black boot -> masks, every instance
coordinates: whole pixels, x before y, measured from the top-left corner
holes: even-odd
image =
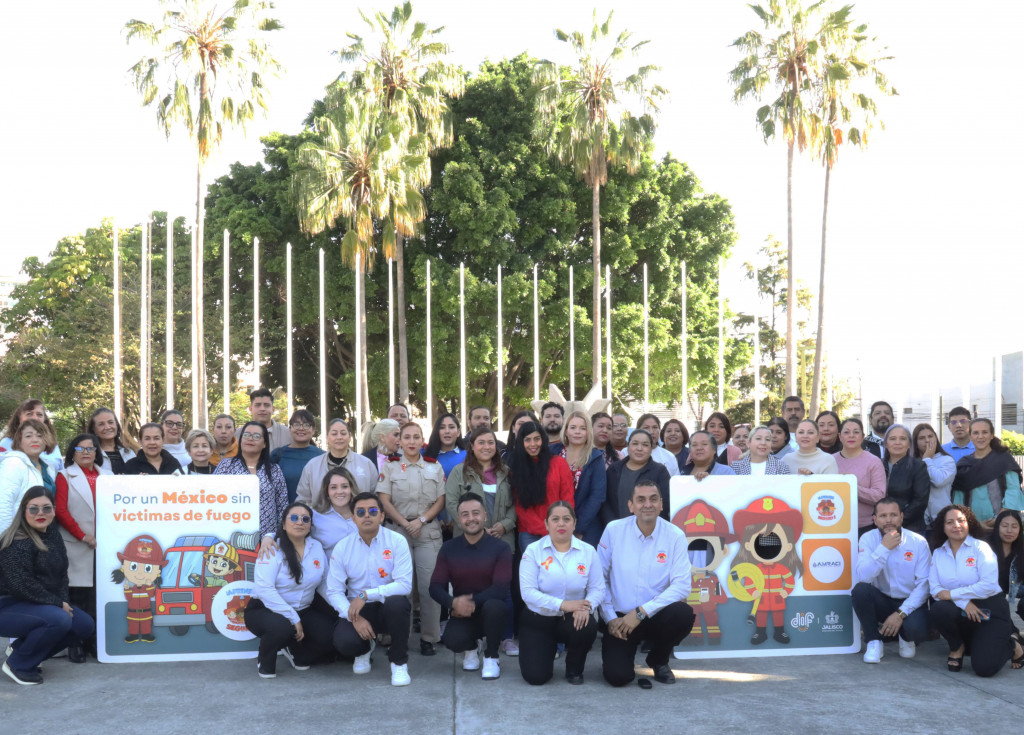
[[[751,637],[750,641],[752,645],[759,645],[763,643],[767,640],[767,636],[766,627],[757,627],[755,634]]]
[[[783,628],[775,628],[773,634],[774,640],[780,643],[784,644],[788,644],[792,641],[790,637]]]
[[[80,664],[86,662],[87,658],[85,648],[80,644],[68,647],[68,658],[71,663]]]

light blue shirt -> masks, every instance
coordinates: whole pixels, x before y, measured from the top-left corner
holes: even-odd
[[[607,592],[601,607],[602,616],[606,622],[614,620],[618,611],[627,613],[641,606],[648,616],[652,616],[669,604],[687,599],[691,588],[691,570],[685,534],[679,528],[659,517],[651,536],[644,536],[634,516],[613,521],[606,527],[598,547],[598,554],[602,564]]]
[[[987,598],[1002,593],[998,580],[998,562],[995,554],[987,543],[968,535],[954,557],[948,540],[933,553],[929,579],[930,593],[935,599],[942,590],[949,591],[952,601],[963,610],[968,602]]]
[[[328,556],[332,553],[335,546],[342,539],[352,534],[356,534],[358,530],[353,519],[343,517],[332,506],[324,513],[313,510],[313,522],[312,535],[320,542]]]
[[[347,536],[337,543],[331,556],[326,589],[328,602],[336,609],[341,617],[348,619],[349,602],[362,592],[366,593],[368,602],[383,602],[387,597],[409,594],[412,588],[413,567],[408,544],[402,535],[382,525],[373,540],[367,545],[358,532]]]
[[[301,621],[298,612],[308,607],[312,603],[316,589],[327,570],[327,557],[320,543],[311,537],[307,537],[301,563],[302,571],[302,578],[300,582],[296,582],[292,575],[283,552],[279,550],[276,554],[258,558],[255,569],[253,597],[262,600],[267,609],[286,617],[293,625]]]
[[[964,457],[974,453],[975,447],[973,441],[969,441],[964,447],[961,447],[952,440],[951,441],[943,445],[943,449],[950,455],[953,457],[954,462],[957,462]]]
[[[603,570],[595,548],[575,537],[571,537],[571,548],[563,554],[557,552],[549,535],[528,546],[524,553],[520,567],[520,578],[522,598],[529,609],[540,615],[555,617],[563,614],[560,608],[562,601],[587,599],[591,604],[591,609],[596,613],[605,596],[605,583]]]
[[[891,551],[881,543],[881,531],[876,528],[860,536],[857,567],[857,580],[872,585],[891,598],[904,600],[899,609],[908,615],[925,604],[929,590],[929,577],[931,565],[931,553],[927,542],[923,536],[903,528],[900,544]]]

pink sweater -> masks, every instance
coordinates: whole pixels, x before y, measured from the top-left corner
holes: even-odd
[[[834,455],[840,474],[854,474],[857,480],[858,516],[858,527],[873,526],[873,511],[875,502],[885,496],[887,488],[886,476],[881,461],[868,451],[864,450],[856,458],[850,459],[843,456],[841,452]]]

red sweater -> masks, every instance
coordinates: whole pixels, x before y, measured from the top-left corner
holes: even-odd
[[[69,485],[64,474],[58,473],[56,479],[55,514],[57,521],[74,537],[80,541],[84,539],[85,535],[69,511],[68,504]],[[95,502],[96,488],[96,481],[100,472],[96,470],[90,471],[80,468],[87,479]]]
[[[564,500],[574,507],[574,486],[572,473],[567,462],[561,456],[551,456],[546,483],[547,492],[545,502],[529,508],[522,507],[517,497],[515,504],[517,519],[518,531],[542,536],[547,535],[545,521],[550,504],[559,500]]]

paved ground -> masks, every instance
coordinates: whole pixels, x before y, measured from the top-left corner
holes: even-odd
[[[944,643],[923,644],[915,660],[900,660],[896,645],[890,643],[880,666],[865,665],[857,655],[690,661],[673,661],[678,683],[645,691],[634,685],[614,690],[600,679],[599,641],[588,662],[584,687],[566,684],[561,661],[556,663],[556,678],[544,687],[530,687],[520,677],[516,660],[502,656],[502,678],[497,681],[482,681],[478,672],[462,672],[461,659],[441,648],[433,659],[410,653],[411,687],[391,688],[386,657],[378,651],[370,675],[354,677],[348,664],[338,663],[297,673],[280,657],[277,679],[259,680],[253,660],[213,662],[103,665],[93,662],[76,666],[61,658],[44,664],[45,684],[25,688],[0,675],[0,708],[3,733],[199,733],[298,733],[379,732],[388,735],[564,732],[609,733],[759,732],[772,733],[966,733],[972,723],[1015,723],[1024,718],[1024,672],[1007,668],[991,679],[975,677],[968,664],[960,674],[946,672]],[[638,672],[650,674],[638,656]]]

